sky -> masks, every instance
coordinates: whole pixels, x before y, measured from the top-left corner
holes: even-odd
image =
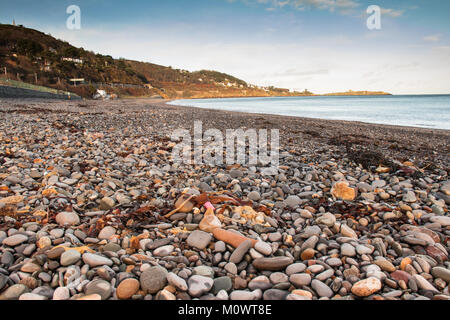
[[[246,0],[148,0],[144,1],[126,0],[45,0],[35,1],[18,0],[12,1],[0,0],[0,23],[11,23],[13,18],[19,24],[48,33],[57,38],[94,52],[193,71],[205,69],[225,72],[253,84],[264,86],[270,85],[302,91],[306,89],[315,93],[340,92],[350,90],[379,90],[396,94],[450,94],[450,1],[434,0]],[[70,15],[65,11],[70,4],[79,6],[81,13],[81,29],[69,30],[65,24]],[[380,7],[381,30],[369,30],[367,20],[373,15],[366,12],[370,4]]]

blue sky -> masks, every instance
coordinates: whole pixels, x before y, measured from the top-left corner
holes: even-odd
[[[398,94],[415,93],[450,93],[450,83],[448,76],[450,69],[450,1],[426,0],[367,1],[363,0],[192,0],[188,1],[166,0],[162,1],[74,0],[8,1],[0,0],[0,23],[11,23],[13,18],[20,24],[37,29],[86,49],[114,56],[161,64],[189,70],[211,69],[229,73],[257,85],[270,85],[299,90],[307,89],[319,93],[351,90],[382,90]],[[377,5],[382,8],[381,21],[381,30],[369,30],[366,25],[367,15],[366,10],[369,5]],[[81,8],[81,30],[70,30],[66,28],[67,13],[66,8],[73,3]]]

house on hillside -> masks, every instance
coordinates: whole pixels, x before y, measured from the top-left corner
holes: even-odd
[[[63,61],[67,61],[79,64],[83,64],[83,60],[82,59],[74,58],[63,57],[62,59]]]

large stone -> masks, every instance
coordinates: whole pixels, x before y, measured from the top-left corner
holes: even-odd
[[[210,234],[200,230],[196,230],[191,233],[187,239],[187,244],[192,247],[194,247],[200,250],[202,250],[208,246],[208,245],[211,241],[212,237]]]
[[[237,264],[241,262],[244,256],[252,246],[252,242],[249,240],[245,240],[247,241],[242,242],[233,252],[230,257],[229,261],[234,263]]]
[[[434,277],[443,279],[444,280],[448,283],[450,283],[450,270],[442,267],[436,267],[432,268],[431,272]]]
[[[60,262],[62,266],[68,266],[74,264],[80,260],[81,258],[81,254],[77,250],[71,249],[73,250],[68,250],[63,253],[62,254],[60,258]]]
[[[293,259],[288,257],[274,257],[270,258],[260,258],[256,259],[253,261],[253,265],[256,269],[260,270],[264,270],[277,271],[285,269],[287,266],[293,263]]]
[[[381,282],[378,278],[372,277],[366,279],[356,282],[351,289],[352,293],[360,297],[366,297],[371,295],[381,290],[382,286]]]
[[[9,237],[5,238],[2,242],[3,245],[12,246],[16,246],[28,240],[28,238],[26,235],[20,234],[16,234]]]
[[[112,292],[112,288],[110,283],[104,280],[97,279],[87,284],[86,288],[85,289],[85,294],[88,295],[96,294],[100,295],[102,300],[106,300],[107,299],[111,296]]]
[[[0,294],[0,300],[16,300],[23,294],[29,292],[29,288],[26,286],[22,284],[15,284],[10,287]]]
[[[115,228],[110,226],[105,226],[100,232],[97,238],[101,240],[110,240],[112,236],[114,236],[116,232],[116,230]]]
[[[74,212],[60,212],[56,217],[56,221],[60,226],[64,226],[77,225],[80,223],[80,219],[78,215]]]
[[[315,279],[311,281],[311,287],[312,287],[319,297],[324,297],[331,298],[334,294],[332,290],[326,284],[319,280]]]
[[[420,275],[416,274],[411,277],[415,280],[415,281],[418,287],[424,290],[430,290],[428,291],[438,292],[438,290],[429,282],[423,277]]]
[[[120,299],[126,299],[124,300],[130,299],[133,295],[137,293],[140,287],[140,284],[138,280],[133,278],[129,278],[122,281],[117,288],[116,293],[117,297]]]
[[[112,260],[110,260],[110,259],[96,254],[88,253],[84,253],[82,257],[83,261],[91,267],[104,266],[102,265],[112,266],[113,264]]]
[[[205,294],[211,290],[213,286],[214,282],[211,278],[198,275],[195,275],[190,277],[188,281],[189,293],[192,297],[199,297]]]
[[[168,273],[166,269],[162,267],[158,266],[153,266],[146,270],[141,274],[140,279],[141,288],[145,291],[151,294],[154,294],[163,289],[167,282],[167,277]]]

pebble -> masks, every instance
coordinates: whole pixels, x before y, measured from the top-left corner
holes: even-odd
[[[96,267],[105,265],[110,266],[114,265],[113,264],[113,261],[108,258],[96,254],[88,253],[84,253],[82,256],[83,261],[91,267]]]
[[[140,285],[139,281],[133,278],[129,278],[122,281],[118,286],[116,290],[116,294],[119,299],[123,299],[127,300],[137,293],[140,287]]]
[[[256,259],[253,261],[253,265],[256,269],[261,270],[267,270],[276,271],[285,269],[287,266],[293,263],[293,259],[288,257],[275,257],[271,258],[262,258]]]
[[[13,247],[21,244],[28,240],[28,238],[26,235],[20,234],[17,234],[13,235],[4,239],[3,238],[2,244],[5,245]]]
[[[60,212],[56,217],[56,221],[60,226],[64,226],[77,225],[80,223],[80,219],[78,215],[74,212]]]
[[[212,236],[208,233],[198,230],[194,230],[189,236],[186,241],[189,246],[194,247],[200,250],[203,250],[211,242]]]
[[[185,280],[172,272],[171,272],[167,274],[167,280],[169,284],[173,286],[179,290],[183,291],[187,291],[188,290],[188,286]]]
[[[357,296],[360,297],[367,297],[381,290],[382,286],[382,284],[380,280],[374,277],[373,277],[368,278],[357,282],[352,286],[351,292]]]
[[[100,232],[97,238],[101,240],[110,240],[110,238],[114,236],[116,232],[116,230],[115,228],[110,226],[105,226]]]
[[[331,298],[334,294],[333,292],[326,284],[319,280],[315,279],[311,281],[311,287],[312,287],[319,297],[324,297]]]
[[[262,254],[267,256],[271,254],[272,254],[272,247],[268,243],[260,241],[256,242],[254,247],[255,249],[256,250]]]
[[[85,294],[88,295],[99,294],[102,300],[106,300],[111,296],[112,292],[112,288],[110,283],[104,280],[97,279],[88,283],[85,289]]]
[[[230,257],[229,261],[233,263],[237,264],[242,261],[242,260],[244,256],[252,246],[252,242],[249,240],[245,240],[247,241],[242,242],[233,252]]]
[[[199,297],[208,292],[212,289],[214,282],[211,278],[198,275],[193,275],[195,276],[190,277],[188,281],[188,291],[191,297]]]
[[[167,277],[168,273],[166,269],[162,267],[158,266],[153,266],[155,267],[151,267],[143,272],[140,277],[140,284],[142,289],[150,294],[154,294],[161,290],[167,283]]]
[[[71,249],[73,250],[68,250],[61,254],[60,261],[61,265],[64,266],[68,266],[74,264],[80,260],[81,258],[81,254],[76,250]]]

